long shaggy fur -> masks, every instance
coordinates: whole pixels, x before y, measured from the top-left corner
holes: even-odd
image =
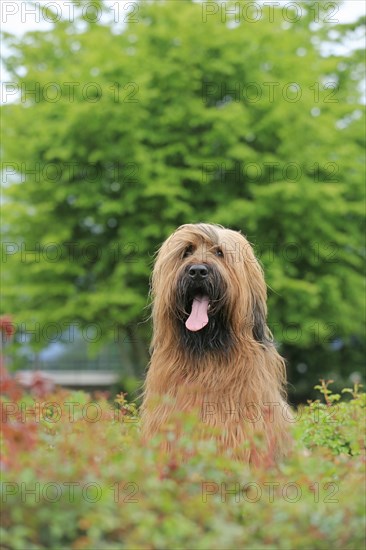
[[[276,350],[266,323],[266,286],[261,268],[248,241],[239,233],[216,225],[199,223],[180,226],[163,244],[157,256],[152,278],[153,322],[152,356],[145,384],[142,412],[143,435],[148,439],[172,422],[176,413],[196,410],[201,420],[202,434],[214,427],[220,450],[231,449],[233,454],[241,460],[252,463],[268,462],[284,454],[289,446],[288,425],[290,417],[285,398],[286,375],[284,361]],[[209,296],[208,324],[196,332],[189,331],[185,325],[196,294]],[[197,265],[207,268],[207,276],[197,281],[192,280],[189,269]]]

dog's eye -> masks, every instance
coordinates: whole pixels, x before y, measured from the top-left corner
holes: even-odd
[[[183,254],[183,258],[185,258],[189,256],[193,253],[194,249],[193,245],[189,245],[185,250]]]
[[[219,257],[224,257],[223,250],[222,252],[221,248],[217,248],[215,251],[215,255]]]

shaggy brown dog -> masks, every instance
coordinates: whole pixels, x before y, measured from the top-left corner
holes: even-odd
[[[266,286],[261,268],[248,241],[240,233],[216,225],[199,223],[180,226],[163,244],[158,254],[152,278],[153,324],[152,357],[146,380],[142,410],[143,435],[150,438],[173,420],[177,412],[195,410],[199,412],[203,434],[207,426],[216,428],[219,449],[231,449],[234,456],[251,463],[268,462],[284,454],[289,444],[288,424],[291,419],[285,399],[285,386],[286,378],[284,361],[276,350],[266,323]]]

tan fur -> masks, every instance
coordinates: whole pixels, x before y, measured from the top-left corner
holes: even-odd
[[[146,380],[142,410],[143,435],[147,440],[174,420],[174,413],[195,410],[201,419],[202,435],[211,427],[215,427],[220,450],[230,449],[241,460],[252,463],[268,463],[284,454],[289,444],[288,432],[290,417],[285,398],[286,375],[284,362],[271,341],[271,334],[264,321],[265,343],[257,341],[252,333],[255,322],[255,311],[259,311],[265,321],[267,312],[266,303],[267,292],[262,270],[248,241],[239,233],[213,224],[188,224],[180,227],[164,242],[157,256],[152,278],[153,322],[152,357]],[[215,265],[225,282],[225,292],[222,299],[227,303],[233,343],[227,353],[208,352],[198,359],[180,346],[174,299],[178,280],[184,270],[192,263]],[[193,253],[186,258],[182,257],[187,246],[193,246]],[[219,245],[225,257],[219,257],[214,253]]]

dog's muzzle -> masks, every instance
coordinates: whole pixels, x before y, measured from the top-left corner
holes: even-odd
[[[185,324],[186,328],[191,331],[194,332],[198,331],[208,324],[209,296],[203,293],[199,286],[209,276],[209,269],[203,264],[194,264],[188,268],[188,277],[193,288],[197,285],[197,290],[193,298],[191,312]]]
[[[191,299],[191,310],[185,323],[186,329],[192,332],[196,332],[204,328],[209,323],[208,312],[210,307],[209,286],[209,268],[204,264],[193,264],[187,268],[186,276],[187,288],[188,293]]]

